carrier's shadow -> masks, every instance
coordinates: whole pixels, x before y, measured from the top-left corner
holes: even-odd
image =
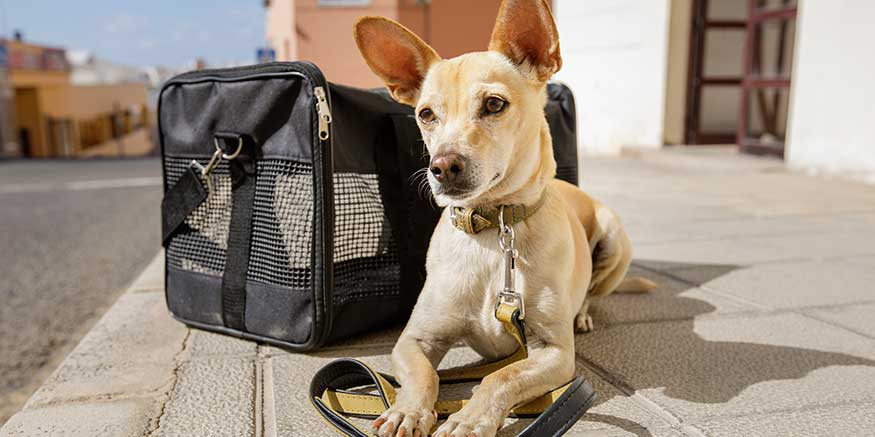
[[[596,388],[600,396],[593,410],[582,418],[583,422],[599,422],[619,428],[636,435],[651,435],[643,425],[629,419],[604,413],[598,406],[640,390],[661,389],[664,396],[685,401],[708,404],[727,403],[750,386],[767,381],[800,379],[815,370],[831,366],[875,366],[875,361],[841,353],[769,344],[769,335],[760,333],[756,337],[760,343],[706,340],[695,331],[696,318],[717,311],[717,307],[695,293],[698,286],[742,267],[729,265],[701,265],[638,260],[633,266],[632,274],[650,277],[661,285],[650,295],[611,295],[593,304],[592,313],[596,328],[593,333],[577,336],[576,343],[579,359],[588,370],[609,380],[618,390],[612,395]],[[515,435],[527,425],[529,421],[519,421],[502,430],[501,435]],[[733,318],[743,325],[748,319],[744,313],[726,318]],[[747,336],[727,331],[726,338]]]

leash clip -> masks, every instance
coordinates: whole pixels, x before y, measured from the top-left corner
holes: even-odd
[[[504,256],[504,287],[498,294],[498,298],[497,307],[501,305],[506,305],[519,310],[519,320],[525,319],[525,308],[523,296],[515,290],[515,259],[519,255],[514,245],[515,241],[515,235],[513,227],[505,223],[504,216],[505,205],[501,205],[499,212],[499,246]]]
[[[241,136],[238,140],[236,151],[230,155],[226,154],[223,149],[219,146],[218,138],[214,138],[213,144],[214,142],[215,151],[208,162],[205,167],[196,160],[192,160],[190,165],[200,171],[202,178],[206,181],[208,189],[208,194],[212,194],[214,191],[213,179],[211,174],[221,161],[223,159],[230,161],[237,158],[240,154],[243,148],[243,140]]]

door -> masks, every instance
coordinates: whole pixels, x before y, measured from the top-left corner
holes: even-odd
[[[686,144],[731,144],[735,142],[738,125],[738,111],[741,94],[747,11],[745,0],[694,0],[692,8],[686,111],[684,140]]]
[[[745,32],[745,54],[738,127],[736,140],[741,152],[773,155],[783,158],[789,100],[792,61],[795,37],[795,21],[797,9],[795,0],[747,0],[748,15]]]

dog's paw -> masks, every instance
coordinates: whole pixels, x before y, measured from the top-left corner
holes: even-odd
[[[485,418],[478,418],[470,417],[464,413],[464,410],[452,415],[432,434],[436,437],[492,437],[496,435],[499,427],[496,423]]]
[[[379,437],[427,437],[437,419],[437,415],[434,410],[426,408],[406,408],[397,404],[391,407],[373,422],[372,428]]]
[[[575,317],[574,324],[575,328],[575,332],[580,333],[589,333],[594,330],[594,326],[592,318],[589,314],[579,314]]]

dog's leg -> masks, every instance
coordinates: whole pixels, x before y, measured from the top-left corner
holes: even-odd
[[[373,428],[380,437],[395,436],[400,437],[427,436],[436,421],[434,406],[438,396],[439,380],[435,369],[449,348],[449,343],[422,341],[404,331],[393,349],[392,360],[397,380],[401,384],[395,403],[373,423]]]
[[[632,244],[624,227],[615,213],[603,205],[598,205],[596,212],[596,219],[600,237],[594,244],[593,259],[593,273],[587,300],[592,296],[603,296],[615,292],[647,292],[656,288],[656,284],[644,278],[625,278],[632,260]]]
[[[530,351],[529,357],[501,369],[487,376],[475,391],[473,396],[463,409],[453,414],[438,429],[434,435],[438,437],[465,437],[470,436],[487,437],[495,435],[510,411],[514,406],[544,394],[569,381],[575,372],[573,346],[569,330],[569,339],[562,345],[549,344]]]
[[[590,333],[594,328],[593,320],[588,311],[593,297],[587,296],[574,320],[575,332],[582,333]]]

